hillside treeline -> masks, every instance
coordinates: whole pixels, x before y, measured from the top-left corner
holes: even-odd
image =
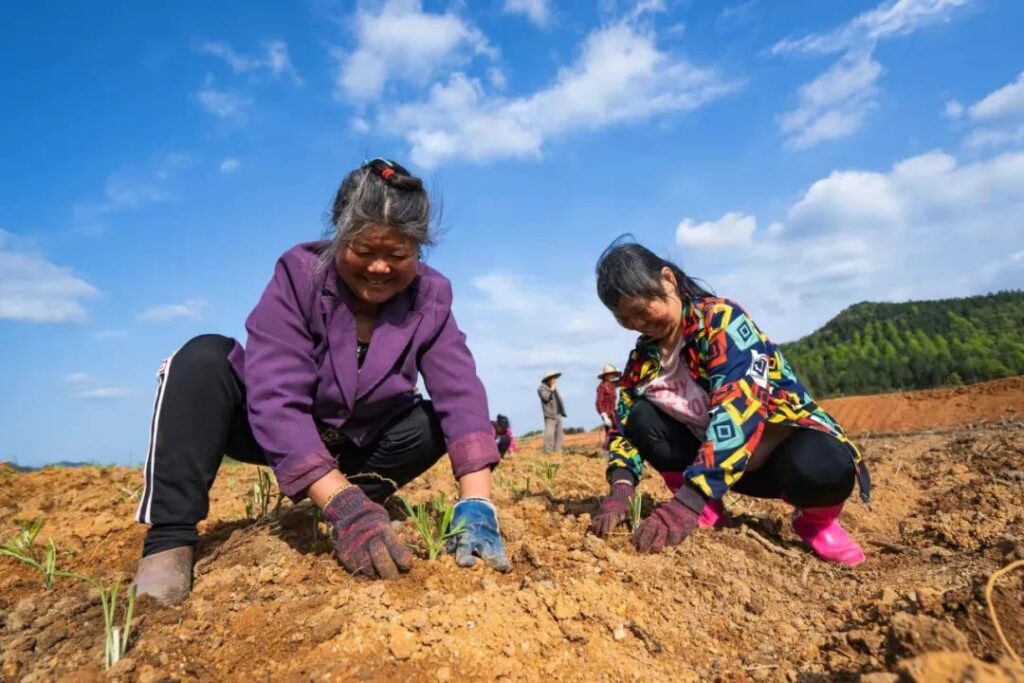
[[[954,299],[900,303],[859,303],[845,310],[819,330],[797,341],[781,345],[787,359],[815,397],[865,394],[958,385],[1024,374],[1024,291],[1008,291],[982,296]]]

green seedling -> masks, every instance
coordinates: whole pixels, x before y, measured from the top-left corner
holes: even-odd
[[[68,577],[75,578],[75,575],[57,570],[56,565],[58,551],[52,539],[48,540],[46,547],[42,551],[35,545],[35,541],[42,527],[45,523],[45,519],[41,518],[30,522],[18,521],[19,527],[19,532],[8,540],[0,549],[0,555],[4,555],[33,567],[41,573],[47,590],[51,589],[55,578],[62,577]]]
[[[129,486],[122,486],[120,490],[129,500],[134,501],[138,500],[140,498],[142,491],[142,487],[133,488]]]
[[[513,498],[517,501],[529,496],[532,495],[531,486],[531,479],[528,475],[525,480],[525,485],[521,487],[510,481],[507,481],[508,490],[509,490]]]
[[[448,540],[461,534],[464,530],[464,520],[460,520],[459,524],[452,528],[451,523],[454,513],[454,507],[448,505],[443,495],[438,499],[432,500],[427,503],[414,506],[404,497],[399,497],[407,513],[420,537],[423,544],[421,550],[425,551],[429,560],[434,560],[439,557]]]
[[[541,479],[545,483],[545,487],[549,495],[553,493],[553,484],[561,465],[553,462],[537,463],[534,468],[535,472]]]
[[[439,492],[436,498],[430,500],[430,504],[432,512],[435,515],[443,516],[449,508],[446,495],[443,492]]]
[[[98,580],[82,575],[68,575],[86,582],[96,588],[99,593],[104,620],[104,636],[105,640],[104,655],[104,668],[109,669],[119,661],[129,648],[136,596],[136,588],[133,584],[129,589],[127,595],[127,605],[123,614],[123,623],[118,620],[118,597],[121,586],[121,579],[115,580],[112,586],[108,586]]]
[[[637,492],[629,501],[629,520],[631,529],[636,530],[641,522],[642,506],[642,496]]]
[[[516,495],[517,489],[510,479],[500,472],[495,475],[495,484],[512,495]]]
[[[271,511],[271,503],[274,487],[272,477],[267,469],[260,467],[257,472],[257,478],[244,500],[245,505],[246,517],[253,520],[261,520],[272,514],[276,517],[279,512],[283,498],[283,494],[277,493],[276,503]]]
[[[11,555],[12,553],[32,555],[35,540],[46,521],[43,517],[29,522],[21,520],[16,520],[20,530],[4,544],[3,549],[5,553]]]
[[[314,505],[312,508],[312,543],[313,551],[317,553],[319,546],[322,534],[320,530],[320,524],[323,520],[322,511],[318,506]]]
[[[128,648],[134,611],[136,589],[133,585],[128,592],[127,604],[122,624],[114,624],[118,616],[118,596],[121,586],[121,579],[116,580],[110,588],[92,577],[56,569],[56,564],[58,552],[54,541],[50,538],[41,554],[35,543],[36,539],[46,520],[41,518],[30,522],[18,521],[20,531],[0,547],[0,553],[29,565],[40,571],[47,589],[51,588],[55,578],[69,578],[82,581],[96,588],[99,594],[104,617],[104,634],[105,638],[104,667],[108,669],[118,662]]]

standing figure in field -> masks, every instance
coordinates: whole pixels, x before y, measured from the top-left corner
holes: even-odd
[[[611,364],[606,364],[598,377],[600,381],[596,391],[596,409],[601,419],[605,433],[604,446],[607,447],[610,435],[615,427],[615,413],[617,401],[617,384],[621,377],[621,373]]]
[[[845,502],[858,482],[862,500],[870,500],[870,479],[860,454],[837,423],[811,398],[775,344],[765,336],[737,303],[710,295],[675,265],[636,243],[615,243],[603,254],[596,267],[598,296],[623,327],[641,333],[623,374],[617,411],[620,427],[611,435],[607,476],[612,490],[593,519],[591,530],[602,537],[624,520],[645,460],[661,474],[674,497],[660,506],[633,531],[632,540],[639,550],[651,553],[682,542],[696,527],[725,524],[727,513],[720,499],[729,490],[756,497],[782,499],[794,506],[793,525],[796,532],[822,559],[853,566],[865,560],[864,552],[838,523]]]
[[[492,423],[494,431],[497,448],[500,456],[504,458],[506,454],[517,450],[517,446],[510,427],[510,423],[508,417],[499,413],[496,419]]]
[[[502,572],[509,569],[491,495],[491,469],[499,462],[484,390],[463,334],[453,316],[451,282],[421,261],[422,249],[432,243],[430,199],[421,182],[398,163],[376,158],[346,175],[334,199],[329,239],[293,246],[277,261],[272,278],[246,322],[247,344],[219,335],[203,335],[188,342],[161,365],[138,521],[149,525],[135,582],[139,592],[171,604],[189,594],[198,522],[208,515],[210,490],[224,453],[240,461],[272,467],[281,491],[295,501],[310,497],[331,527],[335,553],[346,571],[369,577],[393,578],[409,570],[412,557],[393,531],[382,503],[399,488],[428,469],[447,452],[461,491],[452,524],[464,519],[466,530],[451,547],[460,566],[473,566],[477,556]],[[421,375],[432,400],[423,400],[414,390]]]
[[[544,375],[537,392],[541,402],[544,420],[543,451],[546,454],[561,453],[563,445],[563,419],[566,415],[565,407],[560,394],[557,389],[557,380],[562,374],[557,371],[551,371]]]

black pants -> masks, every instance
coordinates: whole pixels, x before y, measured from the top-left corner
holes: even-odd
[[[265,454],[255,440],[247,418],[245,389],[227,360],[234,341],[219,335],[202,335],[191,340],[161,366],[146,466],[144,488],[136,520],[151,525],[143,548],[143,555],[198,542],[197,523],[208,515],[209,493],[224,455],[252,464],[267,465]],[[342,472],[374,501],[382,502],[398,489],[431,467],[447,451],[440,424],[430,402],[423,401],[385,427],[375,441],[360,448],[348,442],[332,449]]]
[[[833,506],[843,502],[852,492],[855,481],[855,468],[850,451],[835,438],[826,433],[811,429],[797,429],[768,455],[763,465],[756,470],[744,473],[731,489],[736,492],[760,498],[784,498],[798,508]],[[624,434],[637,449],[644,460],[660,472],[683,472],[694,460],[702,442],[683,424],[667,416],[645,399],[640,399],[633,405]]]
[[[497,437],[497,441],[496,442],[499,454],[503,458],[507,453],[511,444],[511,436],[506,434]]]

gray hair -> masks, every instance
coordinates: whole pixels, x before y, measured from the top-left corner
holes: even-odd
[[[420,179],[411,175],[403,166],[393,161],[377,158],[350,172],[341,183],[332,205],[328,233],[328,244],[321,252],[318,264],[321,270],[333,266],[338,253],[367,230],[379,226],[386,226],[394,229],[421,248],[434,245],[431,200]]]

